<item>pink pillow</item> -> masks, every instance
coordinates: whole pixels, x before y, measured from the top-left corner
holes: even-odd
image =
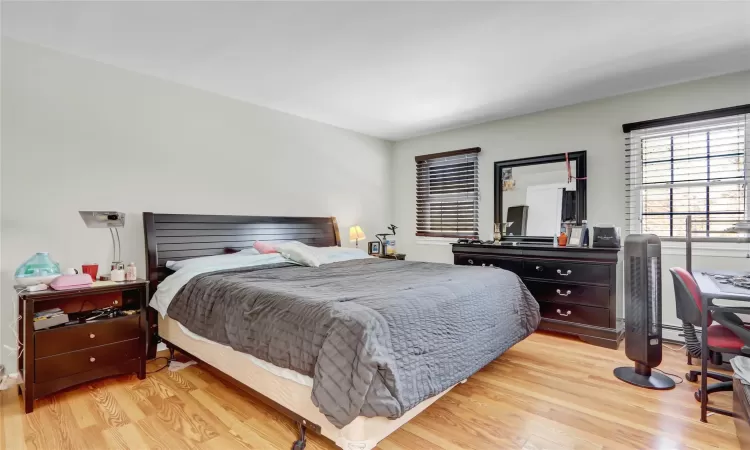
[[[264,254],[278,253],[276,248],[279,243],[273,242],[269,242],[255,241],[253,246],[259,253]]]

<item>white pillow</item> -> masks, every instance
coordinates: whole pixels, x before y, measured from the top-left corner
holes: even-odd
[[[296,241],[279,244],[276,250],[284,257],[298,263],[306,266],[315,267],[325,264],[342,261],[370,258],[368,254],[362,250],[355,248],[333,247],[312,247]]]
[[[296,241],[280,243],[276,248],[277,252],[286,258],[303,265],[311,267],[319,267],[321,263],[319,259],[315,248]]]
[[[174,271],[176,271],[186,267],[199,268],[197,267],[208,266],[239,258],[246,258],[249,256],[259,255],[259,252],[255,248],[250,248],[231,254],[224,254],[202,257],[192,258],[176,261],[167,261],[166,267]]]
[[[321,264],[325,264],[343,261],[372,258],[363,250],[358,248],[336,247],[315,248],[316,253]]]

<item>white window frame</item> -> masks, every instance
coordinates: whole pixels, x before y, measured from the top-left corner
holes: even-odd
[[[740,114],[727,115],[720,118],[686,121],[673,125],[648,127],[629,132],[626,157],[626,204],[627,232],[638,234],[643,233],[643,192],[647,189],[653,188],[686,187],[693,185],[707,186],[730,185],[738,185],[743,186],[745,193],[744,215],[743,220],[747,221],[750,217],[750,194],[748,183],[750,179],[750,114]],[[669,134],[671,130],[676,134],[688,127],[726,122],[731,120],[744,121],[745,132],[744,159],[744,180],[740,181],[735,180],[673,184],[669,182],[661,184],[644,187],[643,178],[642,141],[651,133],[658,133]],[[727,243],[750,242],[750,237],[745,234],[738,234],[738,238],[698,236],[694,230],[692,240],[700,242]],[[659,236],[662,241],[669,241],[680,243],[685,241],[685,237],[673,236]],[[677,217],[686,217],[683,215],[675,216],[673,206],[669,212],[672,218]],[[678,248],[683,246],[679,244],[670,247]],[[716,245],[705,247],[716,249]],[[718,244],[719,248],[724,248],[723,244]],[[710,209],[705,211],[710,215]],[[727,227],[732,224],[726,223]]]

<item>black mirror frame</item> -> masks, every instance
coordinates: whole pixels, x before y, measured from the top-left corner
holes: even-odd
[[[543,164],[566,161],[566,153],[548,155],[494,162],[494,223],[502,223],[503,210],[502,197],[502,172],[504,168],[508,168]],[[567,160],[576,163],[575,173],[577,196],[576,214],[577,218],[576,225],[581,225],[582,221],[586,219],[587,205],[587,183],[586,150],[567,153]],[[503,236],[503,240],[530,243],[552,243],[554,236]]]

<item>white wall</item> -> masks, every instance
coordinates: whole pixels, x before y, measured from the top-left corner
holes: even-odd
[[[488,238],[493,229],[493,163],[497,161],[555,153],[587,150],[588,176],[588,224],[613,223],[623,227],[625,223],[624,188],[624,136],[621,125],[627,123],[750,103],[750,71],[660,88],[488,123],[429,135],[399,142],[394,145],[392,169],[394,223],[400,227],[399,252],[407,253],[410,260],[452,262],[451,247],[444,244],[418,244],[415,235],[415,167],[414,156],[469,147],[482,147],[479,157],[480,189],[480,237]],[[736,268],[750,270],[750,260],[744,258],[746,246],[739,251],[723,253],[722,257],[695,257],[694,267]],[[664,322],[676,324],[671,278],[664,272]],[[677,254],[665,254],[662,262],[665,268],[684,264],[684,256]],[[679,253],[673,249],[664,253]]]
[[[144,239],[140,212],[317,216],[336,216],[347,246],[349,225],[360,224],[370,240],[389,223],[387,206],[390,144],[381,140],[190,88],[3,38],[2,59],[2,279],[1,308],[3,317],[11,317],[15,294],[11,287],[14,269],[36,251],[48,251],[63,267],[78,266],[85,261],[96,261],[102,266],[112,259],[109,233],[102,229],[87,229],[77,212],[81,210],[117,209],[128,214],[123,236],[123,261],[135,261],[141,276],[145,270]],[[0,326],[5,344],[14,341],[6,323]],[[1,360],[13,371],[16,362],[3,351]]]

